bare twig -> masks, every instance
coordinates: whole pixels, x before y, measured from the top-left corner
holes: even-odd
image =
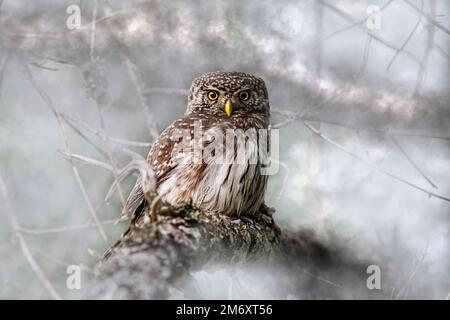
[[[48,71],[58,71],[58,69],[56,68],[49,67],[42,64],[43,63],[35,62],[30,62],[29,64],[42,69]]]
[[[95,101],[97,108],[99,116],[101,128],[101,140],[105,143],[106,147],[106,152],[111,165],[112,172],[114,177],[114,179],[117,183],[117,188],[119,196],[122,206],[123,210],[128,211],[125,196],[119,181],[118,180],[118,172],[116,166],[116,161],[112,153],[111,146],[109,141],[109,137],[107,133],[105,121],[103,115],[104,99],[98,97],[98,95],[95,95]],[[95,41],[96,21],[98,6],[98,0],[95,1],[93,12],[90,42],[90,59],[91,63],[95,63]],[[96,85],[94,83],[94,89],[96,89]]]
[[[95,41],[96,39],[95,34],[96,32],[98,4],[98,0],[94,0],[94,6],[92,16],[92,21],[90,31],[90,47],[89,45],[90,52],[89,50],[90,56],[90,60],[93,61],[94,61],[95,46]]]
[[[65,158],[70,159],[78,160],[89,164],[98,167],[105,169],[111,172],[113,171],[113,169],[111,165],[102,161],[90,158],[82,155],[61,151],[61,152]]]
[[[61,115],[64,120],[69,124],[69,123],[78,125],[87,131],[101,138],[101,133],[100,131],[93,128],[88,124],[86,122],[79,119],[73,116],[63,112],[61,112]],[[134,141],[115,137],[108,135],[108,137],[110,141],[118,144],[139,147],[149,147],[153,144],[150,143],[138,141]],[[106,151],[102,151],[103,152],[106,156]]]
[[[438,189],[437,185],[432,182],[425,174],[420,168],[417,164],[407,153],[396,138],[392,135],[390,135],[390,137],[393,142],[404,156],[414,167],[425,180],[434,188]]]
[[[0,62],[0,98],[2,97],[2,93],[3,83],[4,74],[7,64],[10,59],[11,55],[9,51],[5,51]]]
[[[427,254],[428,249],[428,245],[427,245],[422,254],[421,258],[417,260],[412,271],[406,280],[405,284],[398,290],[396,295],[395,295],[394,299],[400,299],[402,295],[406,300],[409,287],[412,281],[413,280],[424,261]]]
[[[363,18],[350,24],[349,26],[345,27],[334,32],[327,36],[324,40],[327,40],[341,33],[349,30],[355,27],[356,26],[364,24],[367,20],[367,18]],[[391,3],[395,1],[396,0],[388,0],[384,5],[380,7],[380,11],[382,11],[388,7]]]
[[[357,78],[361,77],[364,73],[367,67],[368,61],[369,59],[370,45],[372,41],[372,35],[371,33],[367,33],[366,40],[363,53],[363,57],[361,65],[359,70],[356,76]]]
[[[420,8],[409,0],[405,0],[403,1],[415,10],[420,14],[426,18],[429,22],[431,24],[442,31],[448,35],[450,35],[450,30],[446,28],[437,21],[432,17],[433,11],[431,14],[427,14]]]
[[[272,128],[281,128],[286,126],[296,121],[306,121],[319,122],[332,125],[343,127],[354,130],[359,131],[370,131],[398,136],[407,136],[420,138],[433,139],[443,140],[450,141],[450,137],[438,135],[427,133],[418,133],[406,132],[387,130],[370,127],[329,120],[323,120],[319,118],[311,116],[302,116],[295,113],[291,111],[285,110],[275,109],[271,111],[271,112],[282,116],[288,118],[288,119],[273,125]]]
[[[129,58],[128,54],[121,53],[122,58],[125,62],[126,67],[129,75],[138,94],[141,103],[140,104],[146,118],[147,124],[149,131],[149,133],[153,140],[155,140],[158,138],[159,134],[156,123],[154,117],[150,114],[149,109],[149,104],[145,95],[144,90],[140,84],[139,75],[137,68]]]
[[[26,63],[23,63],[26,73],[30,82],[36,91],[46,104],[53,113],[56,118],[62,134],[64,141],[66,152],[70,154],[71,153],[70,146],[67,135],[65,131],[63,120],[59,112],[51,99],[47,94],[38,84],[34,78],[31,71]],[[101,225],[90,199],[86,189],[83,183],[80,175],[78,169],[72,159],[69,159],[77,182],[81,191],[86,204],[88,207],[90,213],[96,224],[100,234],[104,241],[109,245],[108,240],[106,233]]]
[[[28,234],[37,235],[47,235],[57,233],[64,233],[70,231],[84,230],[88,228],[96,228],[98,224],[94,223],[86,223],[82,224],[62,227],[42,228],[35,228],[19,227],[18,231]],[[102,225],[108,225],[117,223],[117,219],[111,219],[98,222]],[[128,221],[124,219],[119,222]]]
[[[109,20],[105,20],[109,27],[110,34],[118,46],[118,52],[120,57],[123,61],[127,70],[127,72],[135,88],[139,98],[141,107],[145,116],[150,136],[155,141],[159,135],[157,124],[154,118],[149,111],[149,107],[150,108],[146,94],[140,80],[140,75],[138,69],[135,64],[131,60],[129,54],[129,50],[127,44],[122,41],[120,37],[114,31],[113,26]]]
[[[403,50],[410,40],[416,31],[422,19],[422,17],[419,17],[419,18],[415,25],[411,31],[406,39],[401,46],[394,54],[387,67],[386,66],[386,71],[389,71],[390,68],[394,62],[399,53]],[[421,8],[423,8],[423,0],[421,2]]]
[[[447,50],[445,50],[438,44],[434,43],[434,47],[436,48],[437,52],[439,52],[441,55],[447,59],[450,59],[450,54],[445,51]]]
[[[306,121],[303,121],[304,125],[315,134],[320,136],[322,139],[348,154],[354,158],[360,161],[370,167],[400,182],[425,193],[430,197],[434,197],[442,200],[450,202],[450,198],[440,195],[421,187],[383,169],[382,169],[350,151],[348,149],[336,142],[326,136],[321,132],[317,130]]]
[[[19,242],[22,252],[24,255],[34,273],[38,276],[39,279],[46,289],[52,298],[56,300],[60,300],[61,298],[49,280],[45,275],[41,268],[34,258],[24,237],[20,231],[21,227],[17,219],[9,196],[8,191],[2,176],[0,172],[0,191],[4,199],[3,202],[6,208],[6,212],[8,216],[11,226]]]
[[[73,129],[78,135],[90,145],[101,154],[106,157],[107,156],[106,152],[89,138],[82,132],[72,123],[65,118],[64,117],[62,113],[61,115],[62,117],[69,127]]]
[[[428,27],[427,38],[427,42],[424,54],[420,62],[419,67],[415,88],[413,94],[416,95],[420,93],[420,90],[423,83],[426,71],[426,68],[429,57],[433,48],[433,47],[435,32],[434,24],[430,24]],[[431,12],[433,15],[435,12],[435,0],[431,0],[430,2]]]
[[[81,31],[90,28],[92,29],[92,24],[96,24],[97,25],[108,22],[110,20],[131,13],[139,12],[139,9],[133,8],[126,8],[128,9],[118,10],[107,15],[99,18],[94,19],[89,22],[85,24],[79,29],[76,31]]]
[[[127,208],[125,196],[119,180],[119,174],[117,169],[116,162],[115,158],[113,157],[109,141],[108,135],[106,132],[106,128],[104,120],[102,111],[102,107],[97,103],[98,113],[99,111],[101,125],[101,129],[103,132],[103,140],[106,146],[107,152],[108,157],[111,165],[111,169],[117,188],[120,200],[122,204],[123,210],[127,211],[128,209]]]
[[[105,197],[105,202],[108,202],[118,187],[118,183],[120,183],[126,179],[130,175],[135,171],[141,172],[141,175],[148,175],[146,172],[150,169],[147,161],[139,155],[140,159],[137,158],[137,154],[132,153],[128,150],[124,150],[134,158],[126,165],[122,169],[118,169],[117,173],[117,177],[112,184]],[[68,159],[76,160],[113,172],[113,167],[109,164],[102,161],[90,158],[82,155],[64,152],[60,152]]]
[[[79,266],[81,270],[93,275],[97,274],[96,273],[94,269],[83,264],[79,264],[66,262],[56,258],[52,257],[47,254],[46,254],[43,252],[38,252],[38,256],[39,255],[48,260],[60,266],[65,267],[66,267],[70,265],[75,265],[75,264]]]
[[[289,166],[285,163],[281,161],[275,161],[273,158],[272,161],[277,162],[285,171],[285,173],[282,181],[282,185],[278,192],[277,191],[277,195],[275,199],[275,203],[278,203],[280,200],[282,195],[283,195],[286,188],[287,183],[291,175],[290,176],[290,171]]]
[[[175,95],[179,95],[184,97],[188,94],[189,90],[178,88],[157,87],[156,87],[151,87],[144,90],[148,93],[157,93]]]
[[[316,44],[314,47],[315,50],[314,55],[316,57],[315,72],[317,79],[320,79],[322,66],[322,60],[323,42],[322,37],[323,39],[323,6],[321,2],[317,0],[314,4],[314,10],[315,32],[315,38]]]
[[[291,123],[303,118],[306,113],[311,110],[318,111],[329,103],[336,99],[343,94],[346,90],[346,88],[342,88],[339,92],[329,97],[324,99],[317,104],[315,105],[311,105],[309,106],[303,110],[297,113],[291,113],[291,115],[289,115],[287,119],[279,123],[272,125],[271,126],[272,129],[277,129],[285,126]]]
[[[323,277],[319,275],[314,274],[307,270],[303,268],[300,268],[301,271],[306,274],[315,278],[320,281],[337,288],[342,289],[343,289],[343,287],[342,285],[324,278],[325,277]]]
[[[116,190],[119,182],[122,182],[135,171],[138,171],[138,168],[134,160],[131,161],[125,166],[121,169],[118,175],[118,179],[114,181],[107,192],[107,193],[104,200],[105,202],[109,202],[110,199]]]
[[[325,6],[338,15],[344,19],[359,27],[363,31],[367,32],[366,28],[360,24],[356,23],[355,22],[352,17],[337,7],[333,5],[327,1],[323,0],[321,0],[324,5]],[[394,44],[390,42],[375,34],[373,34],[373,39],[394,51],[399,51],[399,48]],[[402,49],[401,53],[411,59],[419,63],[419,59],[412,53],[408,51]]]

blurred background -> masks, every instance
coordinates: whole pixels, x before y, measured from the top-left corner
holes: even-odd
[[[245,1],[171,1],[1,0],[0,9],[0,299],[82,298],[89,288],[98,256],[124,231],[126,223],[113,223],[119,217],[122,202],[135,182],[135,175],[121,181],[121,188],[105,201],[106,196],[117,175],[132,159],[130,150],[145,157],[155,136],[185,111],[187,90],[193,78],[205,72],[219,70],[248,72],[263,78],[268,87],[271,104],[273,128],[280,130],[280,171],[271,178],[265,202],[276,209],[275,220],[282,227],[314,230],[322,240],[347,249],[381,267],[382,289],[369,294],[374,298],[406,299],[411,298],[446,299],[450,293],[450,178],[450,2],[442,0]],[[192,273],[202,298],[309,298],[290,294],[277,286],[271,270],[258,270],[258,282],[248,270],[213,269]],[[336,276],[329,280],[339,284],[338,298],[359,298],[352,288],[362,284]],[[66,285],[68,265],[82,266],[81,290],[69,290]]]

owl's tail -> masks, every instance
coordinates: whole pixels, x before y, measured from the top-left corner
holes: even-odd
[[[132,230],[132,228],[130,225],[121,235],[105,252],[102,256],[100,261],[103,262],[107,261],[112,255],[117,247],[120,245],[124,238],[130,234]]]

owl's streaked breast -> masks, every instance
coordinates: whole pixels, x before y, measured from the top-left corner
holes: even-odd
[[[171,155],[176,165],[159,184],[158,191],[162,199],[172,204],[191,203],[199,209],[224,213],[229,215],[250,214],[255,214],[263,202],[268,177],[261,175],[260,164],[258,163],[259,149],[257,131],[255,130],[256,135],[249,135],[245,143],[245,147],[241,150],[234,145],[225,147],[220,162],[215,157],[205,158],[200,162],[195,157],[194,149],[191,154]],[[202,128],[203,132],[203,142],[196,141],[193,134],[188,140],[201,144],[200,148],[204,149],[204,144],[211,132],[227,132],[232,135],[240,129],[228,122],[222,123],[213,122]],[[198,116],[187,115],[180,121],[193,123],[199,120]],[[240,130],[240,138],[245,131]]]

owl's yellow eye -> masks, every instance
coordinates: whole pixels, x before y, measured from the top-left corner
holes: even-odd
[[[208,95],[208,99],[211,101],[214,101],[218,99],[219,95],[220,94],[216,91],[209,91],[207,97]]]
[[[245,101],[249,99],[250,97],[250,95],[248,91],[242,91],[241,93],[240,91],[239,97],[241,101]]]

